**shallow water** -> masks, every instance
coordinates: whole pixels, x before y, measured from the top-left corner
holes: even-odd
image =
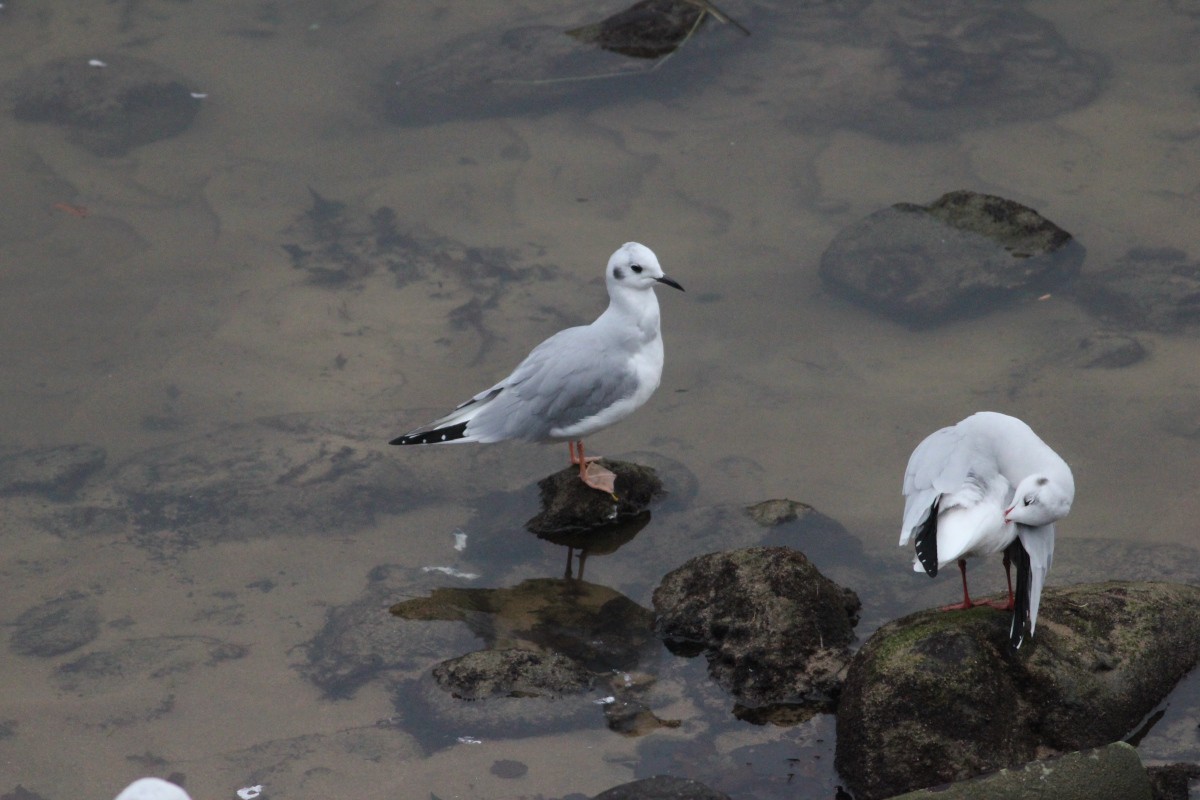
[[[1135,246],[1195,249],[1200,200],[1200,16],[1192,3],[1032,2],[1024,10],[1054,27],[1075,67],[1094,70],[1095,91],[1048,111],[1043,95],[981,97],[904,116],[884,66],[889,18],[950,35],[955,5],[935,20],[864,3],[723,5],[755,32],[749,39],[711,25],[647,82],[554,98],[537,111],[404,127],[383,120],[373,85],[400,55],[434,65],[464,36],[539,19],[575,25],[595,18],[564,3],[186,3],[128,0],[116,3],[8,2],[0,12],[0,78],[63,56],[140,55],[183,73],[206,98],[190,130],[117,157],[97,157],[68,142],[60,129],[0,118],[6,174],[0,194],[3,453],[81,442],[103,448],[108,459],[74,499],[8,496],[0,529],[0,618],[16,631],[25,612],[67,595],[99,621],[92,637],[71,651],[40,656],[0,647],[0,794],[21,785],[45,798],[110,797],[134,775],[181,773],[197,800],[264,783],[268,797],[561,797],[664,771],[701,779],[735,796],[828,797],[834,792],[832,719],[792,727],[754,726],[733,719],[729,700],[704,684],[703,665],[656,653],[653,711],[682,725],[627,739],[595,721],[449,745],[428,733],[455,727],[406,704],[404,692],[437,662],[483,645],[459,623],[397,623],[397,659],[342,699],[328,699],[304,671],[331,612],[366,597],[380,607],[445,586],[513,587],[530,578],[561,577],[566,553],[520,529],[536,509],[536,480],[564,465],[560,449],[518,445],[396,450],[383,444],[499,378],[537,342],[562,326],[588,321],[604,306],[602,264],[624,240],[646,242],[688,293],[660,292],[668,359],[660,392],[631,419],[588,442],[593,451],[659,466],[672,493],[630,544],[587,560],[586,579],[647,606],[658,577],[697,552],[755,542],[737,508],[775,496],[805,501],[842,524],[863,551],[831,548],[813,559],[865,599],[860,638],[888,618],[955,597],[955,581],[914,576],[896,542],[900,480],[909,452],[926,433],[984,407],[1024,417],[1072,464],[1080,493],[1060,536],[1051,584],[1111,577],[1200,581],[1196,548],[1200,340],[1193,334],[1138,333],[1152,355],[1124,370],[1077,369],[1070,353],[1099,323],[1065,296],[1023,302],[995,313],[915,333],[827,294],[816,275],[820,254],[838,229],[881,207],[966,187],[1023,201],[1071,232],[1088,250],[1084,271],[1103,269]],[[377,208],[391,208],[413,260],[390,265],[398,250],[367,250],[332,284],[297,266],[284,244],[319,249],[308,220],[314,195],[345,204],[349,242],[362,242]],[[1139,746],[1145,759],[1200,760],[1194,675]],[[975,567],[982,591],[1001,588],[998,564]],[[475,581],[421,569],[452,565]],[[394,565],[374,595],[371,575]]]

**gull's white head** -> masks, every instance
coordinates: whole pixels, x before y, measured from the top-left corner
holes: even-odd
[[[141,778],[126,787],[114,800],[192,800],[185,790],[174,784],[158,778]]]
[[[630,241],[614,252],[609,260],[606,271],[606,280],[610,295],[615,290],[624,288],[646,290],[659,283],[667,285],[682,291],[683,287],[678,283],[665,275],[654,252],[644,245]]]
[[[1017,486],[1013,497],[1012,506],[1005,511],[1005,521],[1018,523],[1033,527],[1044,526],[1064,517],[1069,513],[1073,502],[1074,486],[1068,475],[1066,481],[1056,480],[1045,474],[1035,473],[1024,478]]]

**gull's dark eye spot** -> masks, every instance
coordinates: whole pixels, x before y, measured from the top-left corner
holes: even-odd
[[[621,280],[624,276],[624,272],[618,267],[614,267],[613,272],[613,277],[617,280]]]
[[[639,274],[643,271],[643,267],[636,264],[631,265],[631,269],[635,274]]]

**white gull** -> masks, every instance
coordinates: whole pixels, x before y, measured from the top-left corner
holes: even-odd
[[[1009,603],[998,607],[1014,611],[1009,644],[1018,649],[1023,641],[1025,620],[1028,615],[1030,636],[1034,633],[1042,589],[1053,558],[1055,522],[1069,513],[1075,493],[1073,475],[1066,462],[1019,419],[995,412],[979,412],[950,427],[940,429],[921,442],[910,457],[902,488],[906,499],[900,546],[915,540],[914,569],[935,576],[939,568],[957,561],[963,579],[963,603],[946,608],[973,608],[966,581],[966,559],[1003,551],[1006,575],[1009,579]],[[1017,588],[1013,591],[1009,568],[1011,562],[1017,563]]]
[[[568,441],[571,463],[580,465],[580,478],[591,487],[612,493],[615,476],[584,456],[583,438],[619,422],[645,403],[660,384],[664,358],[659,307],[653,288],[660,283],[682,290],[683,286],[665,275],[655,254],[646,246],[629,241],[611,256],[605,272],[610,304],[592,324],[564,329],[538,345],[508,377],[455,408],[450,414],[389,442],[395,445],[434,444],[458,442],[488,443],[514,439],[538,442]]]

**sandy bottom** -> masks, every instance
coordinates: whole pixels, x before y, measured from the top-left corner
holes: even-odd
[[[1073,465],[1079,490],[1049,582],[1121,577],[1199,581],[1195,521],[1200,515],[1200,338],[1139,332],[1151,356],[1128,369],[1077,369],[1071,351],[1102,324],[1059,295],[923,332],[910,331],[825,293],[816,272],[821,252],[838,229],[894,201],[926,202],[959,187],[999,194],[1035,207],[1088,247],[1086,270],[1103,269],[1135,245],[1197,251],[1197,17],[1067,1],[1029,4],[1075,47],[1108,65],[1098,98],[1050,118],[965,127],[941,139],[889,139],[846,125],[801,125],[765,54],[683,97],[408,128],[379,122],[366,86],[399,53],[430,53],[459,35],[563,10],[565,4],[316,3],[283,4],[46,4],[2,10],[5,76],[62,56],[127,51],[182,71],[207,95],[191,130],[116,158],[98,158],[66,141],[61,130],[0,119],[7,170],[0,197],[3,452],[86,442],[106,450],[106,465],[75,498],[6,497],[0,525],[0,621],[16,630],[25,612],[70,595],[99,622],[94,634],[69,652],[37,656],[0,646],[0,794],[21,785],[45,798],[107,798],[138,774],[182,775],[196,800],[264,783],[268,797],[477,798],[585,796],[656,771],[698,777],[735,796],[830,797],[834,726],[827,716],[788,729],[735,722],[724,699],[680,688],[703,680],[703,666],[659,654],[655,714],[682,725],[631,739],[595,723],[538,734],[431,745],[422,711],[397,705],[395,686],[420,679],[434,663],[480,645],[460,625],[409,623],[395,664],[344,699],[328,699],[304,673],[330,612],[364,597],[373,569],[388,564],[411,578],[386,604],[445,585],[504,587],[562,573],[564,553],[519,528],[536,509],[535,481],[565,464],[565,449],[517,445],[395,450],[383,444],[499,379],[536,343],[564,325],[587,322],[604,307],[602,264],[622,241],[645,242],[688,293],[660,292],[667,357],[662,388],[634,417],[588,442],[595,452],[659,463],[674,494],[630,546],[589,560],[587,578],[647,607],[656,578],[702,547],[722,547],[721,516],[768,497],[801,499],[836,520],[862,545],[867,563],[828,562],[831,574],[865,595],[863,636],[888,617],[955,597],[955,581],[915,577],[895,546],[906,457],[925,434],[985,407],[1023,417]],[[283,244],[311,244],[303,224],[315,190],[360,220],[388,206],[404,232],[440,253],[403,281],[379,264],[330,287],[295,266]],[[1194,725],[1200,694],[1193,676],[1140,747],[1146,760],[1200,760]],[[461,267],[469,248],[486,248],[502,273],[481,275]],[[330,491],[324,475],[362,475],[363,493]],[[978,567],[983,592],[1002,586],[998,564]],[[87,207],[86,218],[55,209],[56,202]],[[448,565],[477,579],[422,571]],[[454,550],[455,530],[469,534],[467,550]]]

